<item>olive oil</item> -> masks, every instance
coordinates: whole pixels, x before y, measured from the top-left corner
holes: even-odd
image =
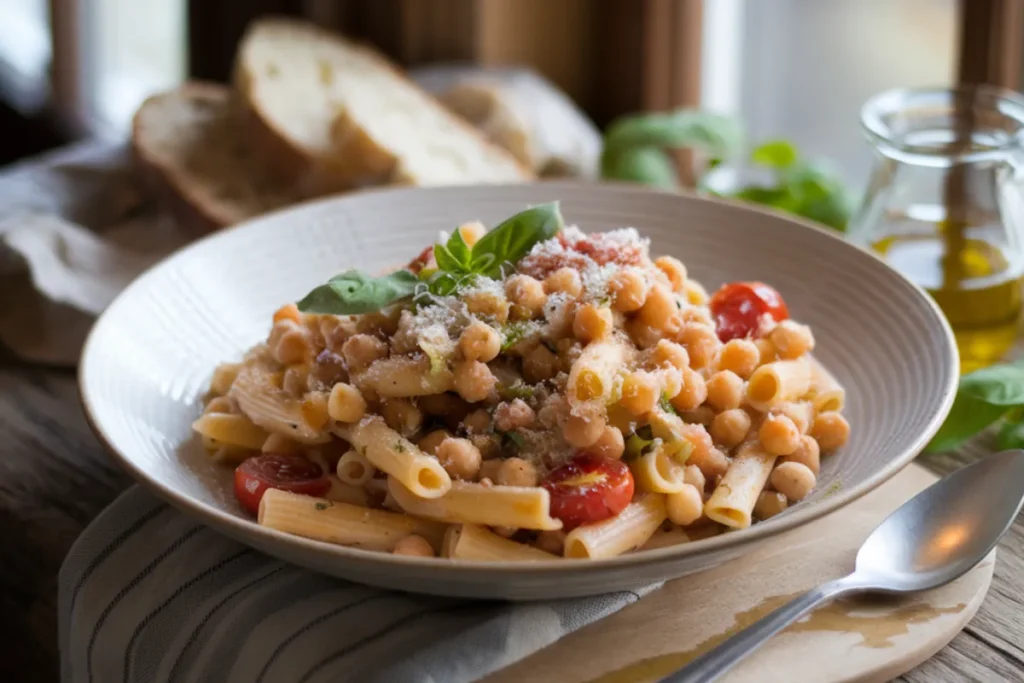
[[[890,235],[872,244],[873,248],[892,266],[929,292],[946,316],[954,332],[961,360],[961,371],[966,373],[996,362],[1012,347],[1018,332],[1018,323],[1022,306],[1021,285],[1024,274],[1024,255],[985,239],[987,230],[943,221],[932,224],[931,230],[918,223],[912,233]]]

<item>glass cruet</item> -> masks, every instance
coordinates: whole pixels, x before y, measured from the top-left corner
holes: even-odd
[[[862,107],[862,126],[875,152],[875,162],[862,204],[851,220],[847,237],[856,244],[874,251],[895,268],[930,293],[945,314],[955,333],[963,373],[991,364],[1006,354],[1016,339],[1021,309],[1021,280],[1024,273],[1024,193],[1024,96],[990,86],[964,86],[952,89],[894,90],[877,95]]]

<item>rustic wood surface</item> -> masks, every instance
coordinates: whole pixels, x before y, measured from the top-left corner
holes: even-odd
[[[62,559],[79,532],[131,482],[108,457],[90,431],[81,411],[74,372],[68,369],[31,367],[21,364],[0,350],[0,644],[0,681],[49,682],[58,680],[56,578]],[[1000,545],[993,583],[984,604],[965,630],[931,660],[897,680],[918,683],[1024,681],[1024,516],[1020,517]],[[938,474],[946,473],[989,452],[992,445],[983,438],[957,453],[921,460]]]

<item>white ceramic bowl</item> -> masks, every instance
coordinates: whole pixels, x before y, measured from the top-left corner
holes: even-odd
[[[939,310],[923,292],[874,257],[831,234],[784,216],[723,202],[620,186],[557,182],[531,185],[373,191],[304,205],[207,237],[169,257],[133,282],[97,321],[84,350],[80,374],[82,399],[96,433],[139,482],[178,508],[230,536],[274,556],[338,577],[407,591],[486,598],[541,599],[611,592],[706,569],[745,553],[779,533],[839,509],[896,474],[924,445],[948,413],[957,383],[958,362],[952,335]],[[794,318],[812,325],[817,341],[816,354],[848,389],[846,412],[854,432],[845,450],[825,460],[816,493],[783,514],[751,528],[689,544],[599,561],[556,561],[526,565],[475,563],[393,556],[312,541],[262,528],[241,512],[231,493],[231,472],[211,463],[190,430],[215,364],[231,359],[265,337],[273,310],[350,266],[372,272],[407,261],[444,230],[471,219],[494,223],[532,204],[561,199],[565,219],[591,232],[632,225],[652,239],[652,253],[677,255],[709,290],[730,280],[763,280],[781,291]]]

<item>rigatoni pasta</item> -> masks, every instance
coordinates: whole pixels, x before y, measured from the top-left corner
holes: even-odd
[[[275,313],[266,342],[214,371],[204,411],[193,426],[215,463],[235,466],[235,494],[240,504],[268,528],[317,540],[402,555],[460,561],[537,562],[560,558],[598,560],[632,552],[693,542],[782,513],[814,490],[822,459],[844,446],[851,430],[842,413],[844,389],[814,358],[811,328],[794,321],[778,292],[759,282],[729,282],[709,296],[679,260],[668,256],[651,259],[648,242],[631,228],[589,235],[563,224],[556,204],[530,208],[483,235],[478,225],[442,238],[403,268],[378,276],[350,269]]]

